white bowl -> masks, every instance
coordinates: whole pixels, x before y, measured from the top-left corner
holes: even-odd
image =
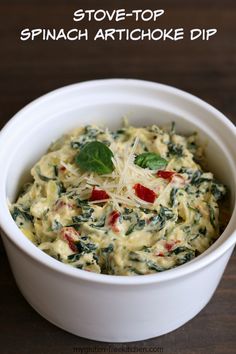
[[[236,185],[236,165],[235,146],[236,128],[225,116],[208,104],[189,94],[174,88],[150,82],[123,79],[94,81],[76,84],[57,90],[42,97],[28,105],[14,116],[3,129],[0,135],[0,220],[3,233],[3,240],[16,281],[23,295],[36,311],[56,325],[74,334],[99,341],[118,342],[136,341],[165,334],[179,327],[196,315],[209,301],[219,283],[236,241],[235,189]],[[90,123],[104,124],[112,128],[118,128],[124,115],[128,116],[131,124],[138,125],[146,125],[151,123],[164,124],[173,120],[177,122],[177,127],[183,134],[198,130],[203,140],[207,142],[207,155],[210,170],[230,188],[230,206],[232,217],[225,231],[215,243],[204,253],[190,262],[171,270],[151,275],[126,277],[96,274],[73,268],[57,261],[34,246],[20,231],[11,217],[6,200],[15,200],[19,185],[26,179],[30,168],[46,150],[52,141],[73,128]]]

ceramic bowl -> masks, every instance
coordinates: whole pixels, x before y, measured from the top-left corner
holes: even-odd
[[[195,316],[210,300],[222,276],[236,241],[236,220],[235,201],[236,179],[236,157],[235,150],[236,128],[224,115],[210,105],[191,95],[175,88],[155,83],[136,80],[114,79],[79,83],[56,90],[32,102],[15,115],[3,129],[0,134],[0,219],[3,240],[14,276],[21,292],[34,309],[52,323],[76,335],[100,341],[115,342],[127,342],[141,340],[162,335],[179,327]],[[120,127],[122,116],[127,116],[131,124],[141,126],[154,123],[162,125],[175,120],[177,126],[177,130],[183,134],[198,131],[202,141],[206,143],[206,152],[209,168],[217,178],[228,186],[230,193],[229,208],[232,216],[226,229],[217,241],[204,253],[188,263],[162,273],[140,276],[117,276],[97,274],[73,268],[54,259],[40,250],[25,237],[18,228],[9,213],[8,200],[15,201],[20,185],[29,177],[29,171],[32,166],[46,151],[51,142],[73,128],[91,123],[102,124],[112,129]]]

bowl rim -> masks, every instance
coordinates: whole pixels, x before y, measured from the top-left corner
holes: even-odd
[[[145,275],[124,276],[101,274],[86,271],[75,268],[61,262],[46,254],[37,247],[26,237],[22,238],[22,233],[13,220],[7,206],[6,197],[0,193],[0,226],[4,234],[10,242],[22,252],[41,265],[62,274],[75,278],[97,283],[117,285],[136,285],[149,284],[163,282],[181,277],[187,275],[205,267],[215,261],[232,248],[236,241],[236,229],[232,227],[232,219],[236,219],[236,210],[235,205],[230,221],[222,235],[231,227],[230,236],[219,245],[211,250],[212,246],[207,250],[190,262],[163,272]],[[134,79],[102,79],[100,80],[94,80],[76,83],[64,86],[43,95],[28,104],[20,110],[5,124],[0,133],[0,150],[4,140],[8,138],[8,133],[13,127],[17,125],[22,115],[30,109],[49,100],[66,92],[72,91],[76,88],[100,87],[110,85],[116,86],[123,85],[129,85],[134,88],[138,86],[144,88],[159,88],[162,92],[166,92],[174,94],[200,106],[214,114],[215,118],[219,120],[236,135],[236,127],[225,115],[209,104],[201,99],[189,93],[169,85],[162,84],[150,81]],[[215,245],[219,239],[213,244]]]

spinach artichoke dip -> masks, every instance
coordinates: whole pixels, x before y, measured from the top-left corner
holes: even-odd
[[[219,236],[221,228],[219,214],[219,201],[226,194],[226,187],[215,180],[212,172],[204,172],[202,167],[203,149],[198,143],[198,138],[196,133],[186,137],[175,133],[174,122],[169,129],[162,129],[155,125],[147,127],[133,127],[126,123],[121,129],[112,132],[106,129],[91,125],[79,128],[64,136],[52,144],[49,150],[32,169],[33,182],[26,184],[20,194],[16,203],[10,206],[12,216],[19,228],[32,242],[49,255],[62,262],[83,270],[99,273],[115,275],[141,275],[164,271],[185,263],[205,251]]]

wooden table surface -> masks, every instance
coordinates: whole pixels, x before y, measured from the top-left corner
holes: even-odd
[[[70,1],[22,0],[0,0],[0,39],[1,43],[0,68],[0,121],[1,127],[23,106],[44,93],[64,85],[85,80],[116,77],[145,79],[172,85],[195,94],[215,106],[236,123],[236,0],[205,0],[125,1],[93,0]],[[26,302],[16,287],[2,244],[0,244],[0,352],[21,354],[26,353],[73,353],[83,348],[83,353],[90,352],[158,352],[158,348],[163,348],[163,353],[236,353],[236,305],[235,301],[236,289],[236,254],[232,256],[218,289],[210,302],[202,312],[186,325],[167,335],[142,342],[123,345],[119,344],[104,344],[83,339],[62,331],[39,316]],[[92,22],[83,24],[73,23],[73,13],[77,8],[92,9],[101,9],[124,8],[128,9],[151,8],[164,8],[167,12],[154,24],[137,24],[144,27],[183,27],[186,31],[192,28],[218,28],[218,33],[209,41],[190,41],[187,37],[182,41],[151,42],[147,41],[141,42],[119,41],[95,42],[91,40],[80,42],[44,42],[40,40],[25,42],[19,41],[20,31],[24,28],[76,28],[80,25],[88,28],[93,32],[100,27],[104,28],[118,26],[118,24]],[[121,25],[132,29],[138,25],[130,20]]]

